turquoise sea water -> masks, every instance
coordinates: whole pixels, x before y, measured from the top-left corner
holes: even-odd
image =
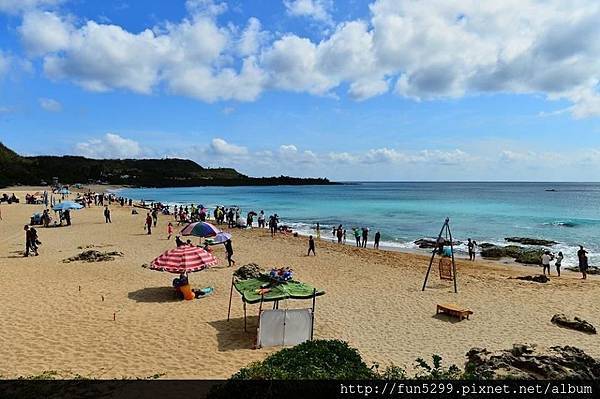
[[[576,265],[576,245],[584,245],[590,252],[590,264],[600,264],[600,183],[495,183],[452,182],[445,183],[415,182],[369,182],[327,186],[213,187],[145,189],[121,189],[118,194],[128,197],[174,204],[202,204],[207,207],[235,205],[240,206],[245,217],[246,211],[263,209],[267,215],[277,213],[283,222],[306,234],[313,233],[312,228],[318,221],[322,227],[322,237],[331,237],[331,226],[342,224],[348,231],[348,241],[352,240],[351,227],[370,227],[370,241],[378,229],[382,234],[382,240],[386,245],[400,248],[415,249],[413,241],[419,238],[437,236],[445,217],[450,217],[453,236],[460,241],[471,237],[480,243],[485,242],[504,244],[504,237],[517,236],[551,239],[561,243],[551,248],[555,252],[562,250],[565,255],[564,265]]]

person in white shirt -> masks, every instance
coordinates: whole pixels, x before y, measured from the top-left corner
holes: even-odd
[[[545,276],[546,268],[548,271],[548,275],[550,275],[550,262],[552,258],[549,251],[546,251],[542,256],[541,261],[543,269],[543,273]]]

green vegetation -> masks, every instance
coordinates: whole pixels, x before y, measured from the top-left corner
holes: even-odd
[[[190,160],[169,158],[163,159],[91,159],[75,156],[45,156],[23,157],[0,143],[0,187],[19,184],[26,185],[38,185],[43,181],[50,183],[55,176],[64,184],[99,182],[116,185],[129,185],[139,187],[221,186],[256,185],[284,185],[331,184],[329,180],[321,178],[296,178],[284,176],[259,178],[249,177],[229,168],[205,168]]]

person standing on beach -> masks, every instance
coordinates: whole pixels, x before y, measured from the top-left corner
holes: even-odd
[[[173,233],[173,224],[170,222],[169,222],[167,227],[167,231],[168,235],[167,240],[171,240],[170,239]]]
[[[111,218],[111,212],[107,205],[106,207],[105,205],[104,213],[105,219],[105,223],[112,223]]]
[[[319,222],[317,222],[316,227],[316,234],[317,240],[320,240],[320,226]]]
[[[70,210],[66,209],[63,213],[63,216],[66,222],[66,225],[69,226],[71,225]]]
[[[224,244],[226,252],[226,256],[228,261],[229,268],[230,267],[236,263],[232,258],[233,254],[233,251],[232,244],[230,239],[228,239]]]
[[[313,254],[315,256],[316,256],[315,249],[315,242],[312,235],[310,235],[309,238],[309,246],[307,256],[310,256],[311,250]]]
[[[367,227],[363,227],[365,228],[362,228],[362,247],[365,248],[367,247],[368,235],[369,230]]]
[[[146,220],[146,224],[147,234],[150,235],[151,235],[152,225],[152,217],[149,211],[147,214]]]
[[[559,252],[556,259],[555,265],[557,273],[557,274],[560,278],[561,264],[564,257],[562,252]]]
[[[343,229],[341,224],[340,224],[337,229],[336,232],[338,244],[340,244],[342,243],[343,235]]]
[[[379,231],[377,231],[374,238],[374,247],[375,249],[379,249],[379,246],[381,235]]]
[[[261,210],[258,217],[258,227],[260,228],[264,228],[265,226],[265,219],[264,210]]]
[[[361,246],[360,241],[360,233],[358,228],[353,228],[353,230],[356,242],[356,246],[359,247]]]
[[[468,243],[467,243],[469,258],[470,261],[475,261],[475,250],[476,242],[471,240],[471,238],[468,238]]]
[[[346,237],[347,239],[346,233],[346,229],[344,229],[343,232],[343,244],[346,244]]]
[[[541,261],[543,269],[543,273],[545,276],[546,269],[548,272],[548,276],[550,276],[550,266],[551,256],[549,251],[545,251],[541,258]]]
[[[582,274],[582,279],[587,279],[588,260],[587,256],[587,252],[584,248],[584,247],[580,245],[580,248],[577,254],[579,262],[579,268]]]
[[[26,257],[28,257],[31,249],[31,244],[32,240],[31,239],[32,235],[30,229],[28,225],[25,225],[24,227],[26,243],[26,247],[24,255]]]

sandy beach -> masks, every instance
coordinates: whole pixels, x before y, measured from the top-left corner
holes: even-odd
[[[258,306],[249,306],[249,330],[243,331],[243,308],[239,296],[234,293],[231,321],[227,322],[227,309],[233,268],[227,268],[222,246],[215,249],[220,265],[189,276],[194,287],[212,286],[216,290],[212,296],[194,301],[174,300],[171,282],[174,275],[152,271],[140,267],[176,244],[166,239],[166,225],[173,217],[160,215],[158,226],[149,237],[143,228],[145,214],[132,215],[129,207],[111,206],[113,223],[105,224],[101,206],[72,212],[73,225],[69,227],[37,229],[42,243],[39,256],[24,258],[24,226],[34,212],[41,212],[43,205],[2,204],[0,227],[0,294],[2,323],[0,327],[0,375],[7,378],[53,370],[67,376],[76,374],[98,378],[147,377],[158,374],[163,378],[226,378],[252,361],[260,360],[277,349],[253,349]],[[600,279],[595,275],[582,282],[579,274],[565,271],[560,278],[553,276],[548,284],[520,281],[509,277],[537,274],[542,270],[536,267],[510,266],[484,261],[457,261],[459,294],[454,294],[450,281],[440,281],[434,268],[426,292],[420,290],[429,258],[418,254],[362,249],[321,241],[317,243],[317,257],[306,257],[307,238],[280,235],[272,239],[267,230],[232,230],[236,264],[256,263],[264,268],[287,266],[294,268],[296,278],[326,291],[317,301],[315,337],[344,339],[360,351],[366,361],[385,365],[392,363],[410,368],[417,357],[428,358],[436,352],[447,362],[463,366],[465,353],[472,347],[485,347],[490,350],[507,349],[514,343],[531,343],[541,346],[574,345],[595,357],[600,357],[600,342],[596,336],[558,327],[549,322],[555,313],[579,316],[600,327]],[[122,252],[123,256],[109,262],[89,263],[63,263],[63,259],[82,253],[83,248]],[[469,308],[474,312],[470,319],[459,322],[435,315],[436,303],[454,302]],[[0,190],[24,198],[25,194],[40,189],[20,188]],[[311,302],[289,301],[280,307],[309,307]]]

